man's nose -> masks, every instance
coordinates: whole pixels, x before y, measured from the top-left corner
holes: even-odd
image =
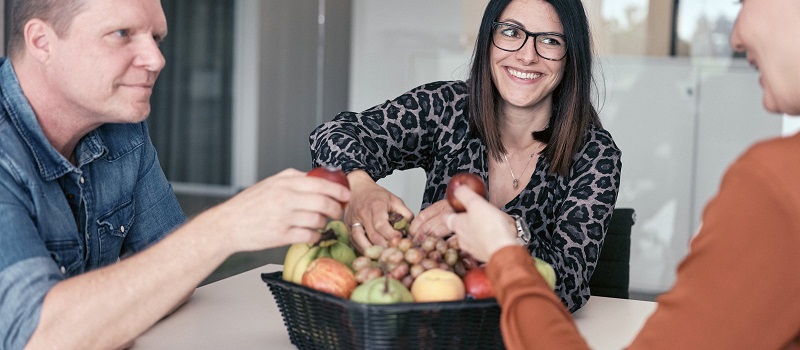
[[[144,41],[137,51],[135,62],[136,65],[144,67],[150,71],[159,72],[165,65],[165,59],[155,38]]]

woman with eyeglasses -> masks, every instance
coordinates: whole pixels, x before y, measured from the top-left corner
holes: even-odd
[[[352,240],[359,250],[374,244],[386,246],[388,239],[401,234],[389,224],[389,213],[394,211],[410,219],[413,215],[399,198],[374,182],[399,169],[423,168],[428,176],[421,210],[409,227],[409,234],[420,240],[427,236],[444,237],[452,233],[447,227],[445,218],[454,211],[444,199],[447,184],[456,173],[469,172],[479,175],[487,185],[488,201],[523,231],[528,230],[532,237],[527,244],[528,253],[551,263],[557,274],[556,293],[571,312],[579,309],[589,299],[589,280],[597,263],[600,249],[617,196],[621,170],[620,153],[609,133],[603,129],[591,101],[592,54],[587,17],[580,0],[491,0],[484,11],[468,81],[444,81],[429,83],[360,113],[344,112],[317,128],[310,137],[314,165],[338,166],[348,173],[352,196],[344,217],[352,227]]]
[[[800,183],[800,134],[787,137],[763,141],[753,146],[731,165],[724,176],[717,194],[708,204],[703,213],[702,227],[691,243],[689,254],[679,266],[674,287],[658,299],[658,305],[628,349],[800,349]],[[453,215],[450,221],[462,248],[480,259],[488,260],[487,272],[502,309],[501,328],[505,345],[510,349],[588,349],[575,326],[569,313],[553,295],[531,262],[527,251],[515,245],[515,229],[504,214],[484,199],[467,190],[457,190],[454,195],[466,206],[467,213]],[[746,51],[748,60],[760,73],[759,82],[764,92],[763,104],[770,112],[800,115],[800,40],[800,0],[745,0],[732,31],[731,46],[735,51]]]

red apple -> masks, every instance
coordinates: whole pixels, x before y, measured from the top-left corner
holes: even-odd
[[[307,176],[313,177],[317,177],[331,181],[339,184],[349,189],[349,183],[345,173],[341,169],[323,166],[321,166],[313,169],[307,173]],[[343,208],[347,204],[343,202],[341,204]]]
[[[467,295],[477,299],[489,298],[494,297],[494,295],[490,281],[486,272],[485,267],[481,266],[469,270],[463,278]]]
[[[310,263],[303,275],[301,283],[310,288],[335,295],[349,300],[351,294],[358,284],[354,274],[348,266],[332,258],[323,257],[315,260]]]
[[[463,185],[467,186],[473,191],[482,197],[486,198],[486,188],[482,180],[479,176],[467,172],[463,172],[455,175],[450,181],[446,190],[446,199],[456,212],[463,212],[466,210],[461,202],[456,199],[453,194],[455,189]]]

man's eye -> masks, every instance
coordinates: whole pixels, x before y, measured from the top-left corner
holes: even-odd
[[[120,37],[128,37],[129,35],[129,31],[125,29],[119,29],[121,30],[116,30],[114,33]]]

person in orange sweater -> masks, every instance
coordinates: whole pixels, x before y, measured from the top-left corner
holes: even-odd
[[[679,266],[674,287],[658,299],[658,306],[628,348],[635,349],[775,349],[800,348],[800,200],[800,133],[790,137],[767,140],[754,145],[730,166],[723,178],[718,193],[704,209],[702,227],[691,243],[690,253]],[[488,261],[487,271],[502,309],[501,328],[505,345],[511,349],[572,349],[587,348],[571,317],[537,272],[526,250],[515,244],[516,230],[512,219],[479,196],[460,187],[454,194],[467,208],[467,213],[453,215],[447,219],[451,229],[456,232],[461,248],[482,261]],[[764,92],[763,105],[771,112],[800,116],[800,40],[800,0],[745,0],[742,4],[731,38],[731,46],[738,51],[746,51],[748,60],[761,74],[760,81]]]

